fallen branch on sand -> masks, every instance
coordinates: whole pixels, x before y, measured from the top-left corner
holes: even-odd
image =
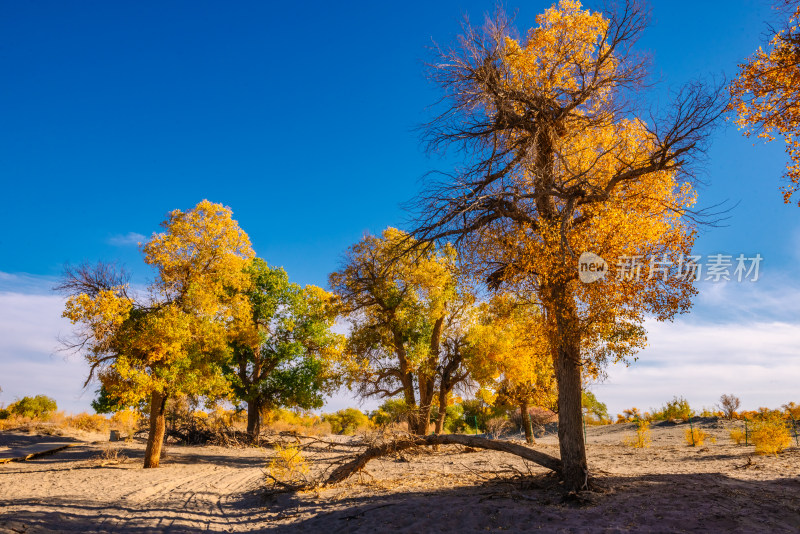
[[[306,484],[296,485],[288,484],[276,481],[285,491],[297,491],[310,489],[314,487],[333,485],[343,481],[364,468],[369,461],[415,447],[445,445],[460,445],[477,449],[486,449],[504,452],[515,455],[558,473],[561,473],[561,463],[559,459],[526,446],[505,441],[493,440],[481,437],[449,434],[421,436],[407,435],[397,436],[388,441],[371,445],[366,450],[349,461],[338,467],[324,480]]]

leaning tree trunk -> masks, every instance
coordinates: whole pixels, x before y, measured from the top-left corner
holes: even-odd
[[[260,434],[261,428],[261,411],[263,406],[261,400],[262,399],[254,398],[247,402],[247,432],[250,438],[254,440],[257,439]]]
[[[149,431],[144,460],[144,468],[155,468],[159,466],[165,431],[165,407],[168,396],[158,391],[154,391],[151,396],[150,419]]]
[[[524,429],[526,441],[529,444],[533,444],[534,442],[531,419],[528,410],[528,403],[524,401],[520,403],[520,412]]]
[[[556,327],[554,363],[558,388],[558,431],[560,452],[562,463],[562,475],[566,490],[571,491],[580,491],[588,488],[588,469],[584,439],[582,429],[582,413],[581,394],[582,390],[579,324],[574,302],[569,296],[567,283],[552,286],[551,300],[552,306],[550,312]]]

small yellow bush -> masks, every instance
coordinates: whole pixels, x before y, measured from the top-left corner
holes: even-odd
[[[775,455],[791,444],[791,434],[784,421],[778,418],[775,417],[754,423],[750,435],[752,441],[755,446],[755,453],[762,455],[773,454]]]
[[[650,421],[640,420],[637,423],[637,428],[636,435],[633,437],[626,438],[624,442],[625,445],[637,448],[646,448],[650,446],[652,442],[652,439],[650,429]]]
[[[730,431],[730,437],[734,442],[735,444],[739,445],[745,443],[745,432],[740,429],[734,429]]]
[[[708,439],[712,443],[716,441],[714,437],[710,436],[708,433],[701,429],[697,428],[687,428],[685,431],[685,438],[688,446],[702,446],[705,440]]]
[[[275,455],[268,465],[268,478],[274,479],[273,482],[277,481],[286,484],[290,484],[305,481],[305,477],[309,472],[309,465],[298,448],[290,446],[285,448],[276,444],[275,451]]]

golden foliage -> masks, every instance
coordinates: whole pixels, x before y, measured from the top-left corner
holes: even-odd
[[[688,446],[702,446],[706,439],[712,442],[716,441],[714,437],[709,435],[707,432],[699,428],[692,428],[694,427],[685,429],[685,439]]]
[[[738,429],[732,429],[730,432],[730,437],[733,442],[737,445],[743,444],[746,440],[746,435],[744,430]]]
[[[467,333],[470,374],[482,387],[478,394],[486,403],[518,406],[524,402],[531,405],[553,407],[556,400],[556,385],[553,369],[551,345],[545,331],[544,319],[538,311],[507,294],[497,294],[487,303],[481,305],[477,314],[480,320]]]
[[[267,469],[267,479],[285,484],[294,484],[306,481],[306,476],[309,472],[310,468],[307,462],[298,448],[290,446],[285,448],[280,445],[276,445],[274,449],[275,455],[268,464]]]
[[[771,454],[776,455],[791,444],[792,439],[789,429],[784,421],[779,418],[767,418],[767,419],[755,422],[750,430],[750,437],[752,442],[755,446],[755,453],[762,455],[766,455]]]
[[[110,394],[123,405],[134,406],[156,391],[168,394],[223,395],[228,387],[220,369],[221,362],[228,349],[228,324],[238,315],[249,313],[248,302],[237,293],[248,281],[242,270],[253,255],[248,237],[233,219],[229,208],[203,200],[192,211],[172,211],[162,225],[166,232],[154,235],[143,248],[145,262],[156,268],[158,276],[152,286],[148,302],[135,302],[123,286],[100,290],[94,294],[83,293],[69,296],[63,315],[82,330],[85,357]]]
[[[732,83],[730,108],[735,110],[738,116],[736,122],[748,137],[755,132],[758,137],[772,141],[778,136],[783,136],[786,151],[790,160],[785,176],[790,182],[782,188],[784,200],[788,204],[800,184],[800,25],[800,3],[796,0],[784,0],[784,5],[790,9],[789,19],[784,28],[774,33],[765,50],[760,47],[746,63],[740,65],[739,75]]]

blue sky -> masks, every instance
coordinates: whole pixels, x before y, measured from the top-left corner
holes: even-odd
[[[493,2],[381,3],[154,2],[6,3],[0,22],[0,177],[5,201],[0,212],[0,366],[0,404],[27,393],[50,392],[69,410],[84,409],[92,396],[80,393],[83,364],[54,353],[57,334],[69,331],[59,316],[61,301],[47,292],[65,262],[120,260],[144,283],[149,277],[134,243],[154,231],[169,210],[190,208],[204,197],[230,206],[260,255],[272,264],[284,266],[294,281],[324,285],[344,249],[367,232],[378,232],[388,225],[403,226],[407,216],[399,206],[417,193],[423,173],[452,163],[424,153],[416,127],[428,118],[439,91],[426,81],[424,66],[432,40],[449,45],[457,33],[463,13],[479,22]],[[734,332],[753,340],[762,370],[776,366],[797,383],[800,367],[779,367],[794,357],[794,340],[775,324],[798,329],[794,267],[800,258],[800,210],[783,204],[778,190],[786,159],[779,143],[764,145],[742,137],[730,123],[717,130],[703,170],[702,207],[726,200],[735,206],[725,227],[705,229],[697,242],[697,253],[762,254],[762,278],[755,284],[702,285],[695,311],[670,325],[653,325],[650,346],[631,369],[611,369],[609,382],[596,387],[616,412],[635,403],[647,407],[679,393],[708,406],[729,387],[747,391],[736,371],[727,383],[718,374],[684,384],[677,378],[690,376],[692,364],[751,365],[749,353],[732,358],[729,351],[749,345],[740,339],[730,348],[706,344],[719,333]],[[661,99],[667,89],[697,77],[734,77],[737,64],[757,48],[774,13],[767,1],[653,2],[653,22],[637,47],[653,56],[653,76],[663,82],[652,98]],[[787,402],[794,391],[762,379],[745,405]],[[507,3],[524,31],[551,2]],[[636,392],[626,380],[665,383]],[[766,337],[784,339],[785,345],[775,348]],[[656,367],[657,378],[636,374]],[[349,401],[344,397],[330,401],[336,407]]]

